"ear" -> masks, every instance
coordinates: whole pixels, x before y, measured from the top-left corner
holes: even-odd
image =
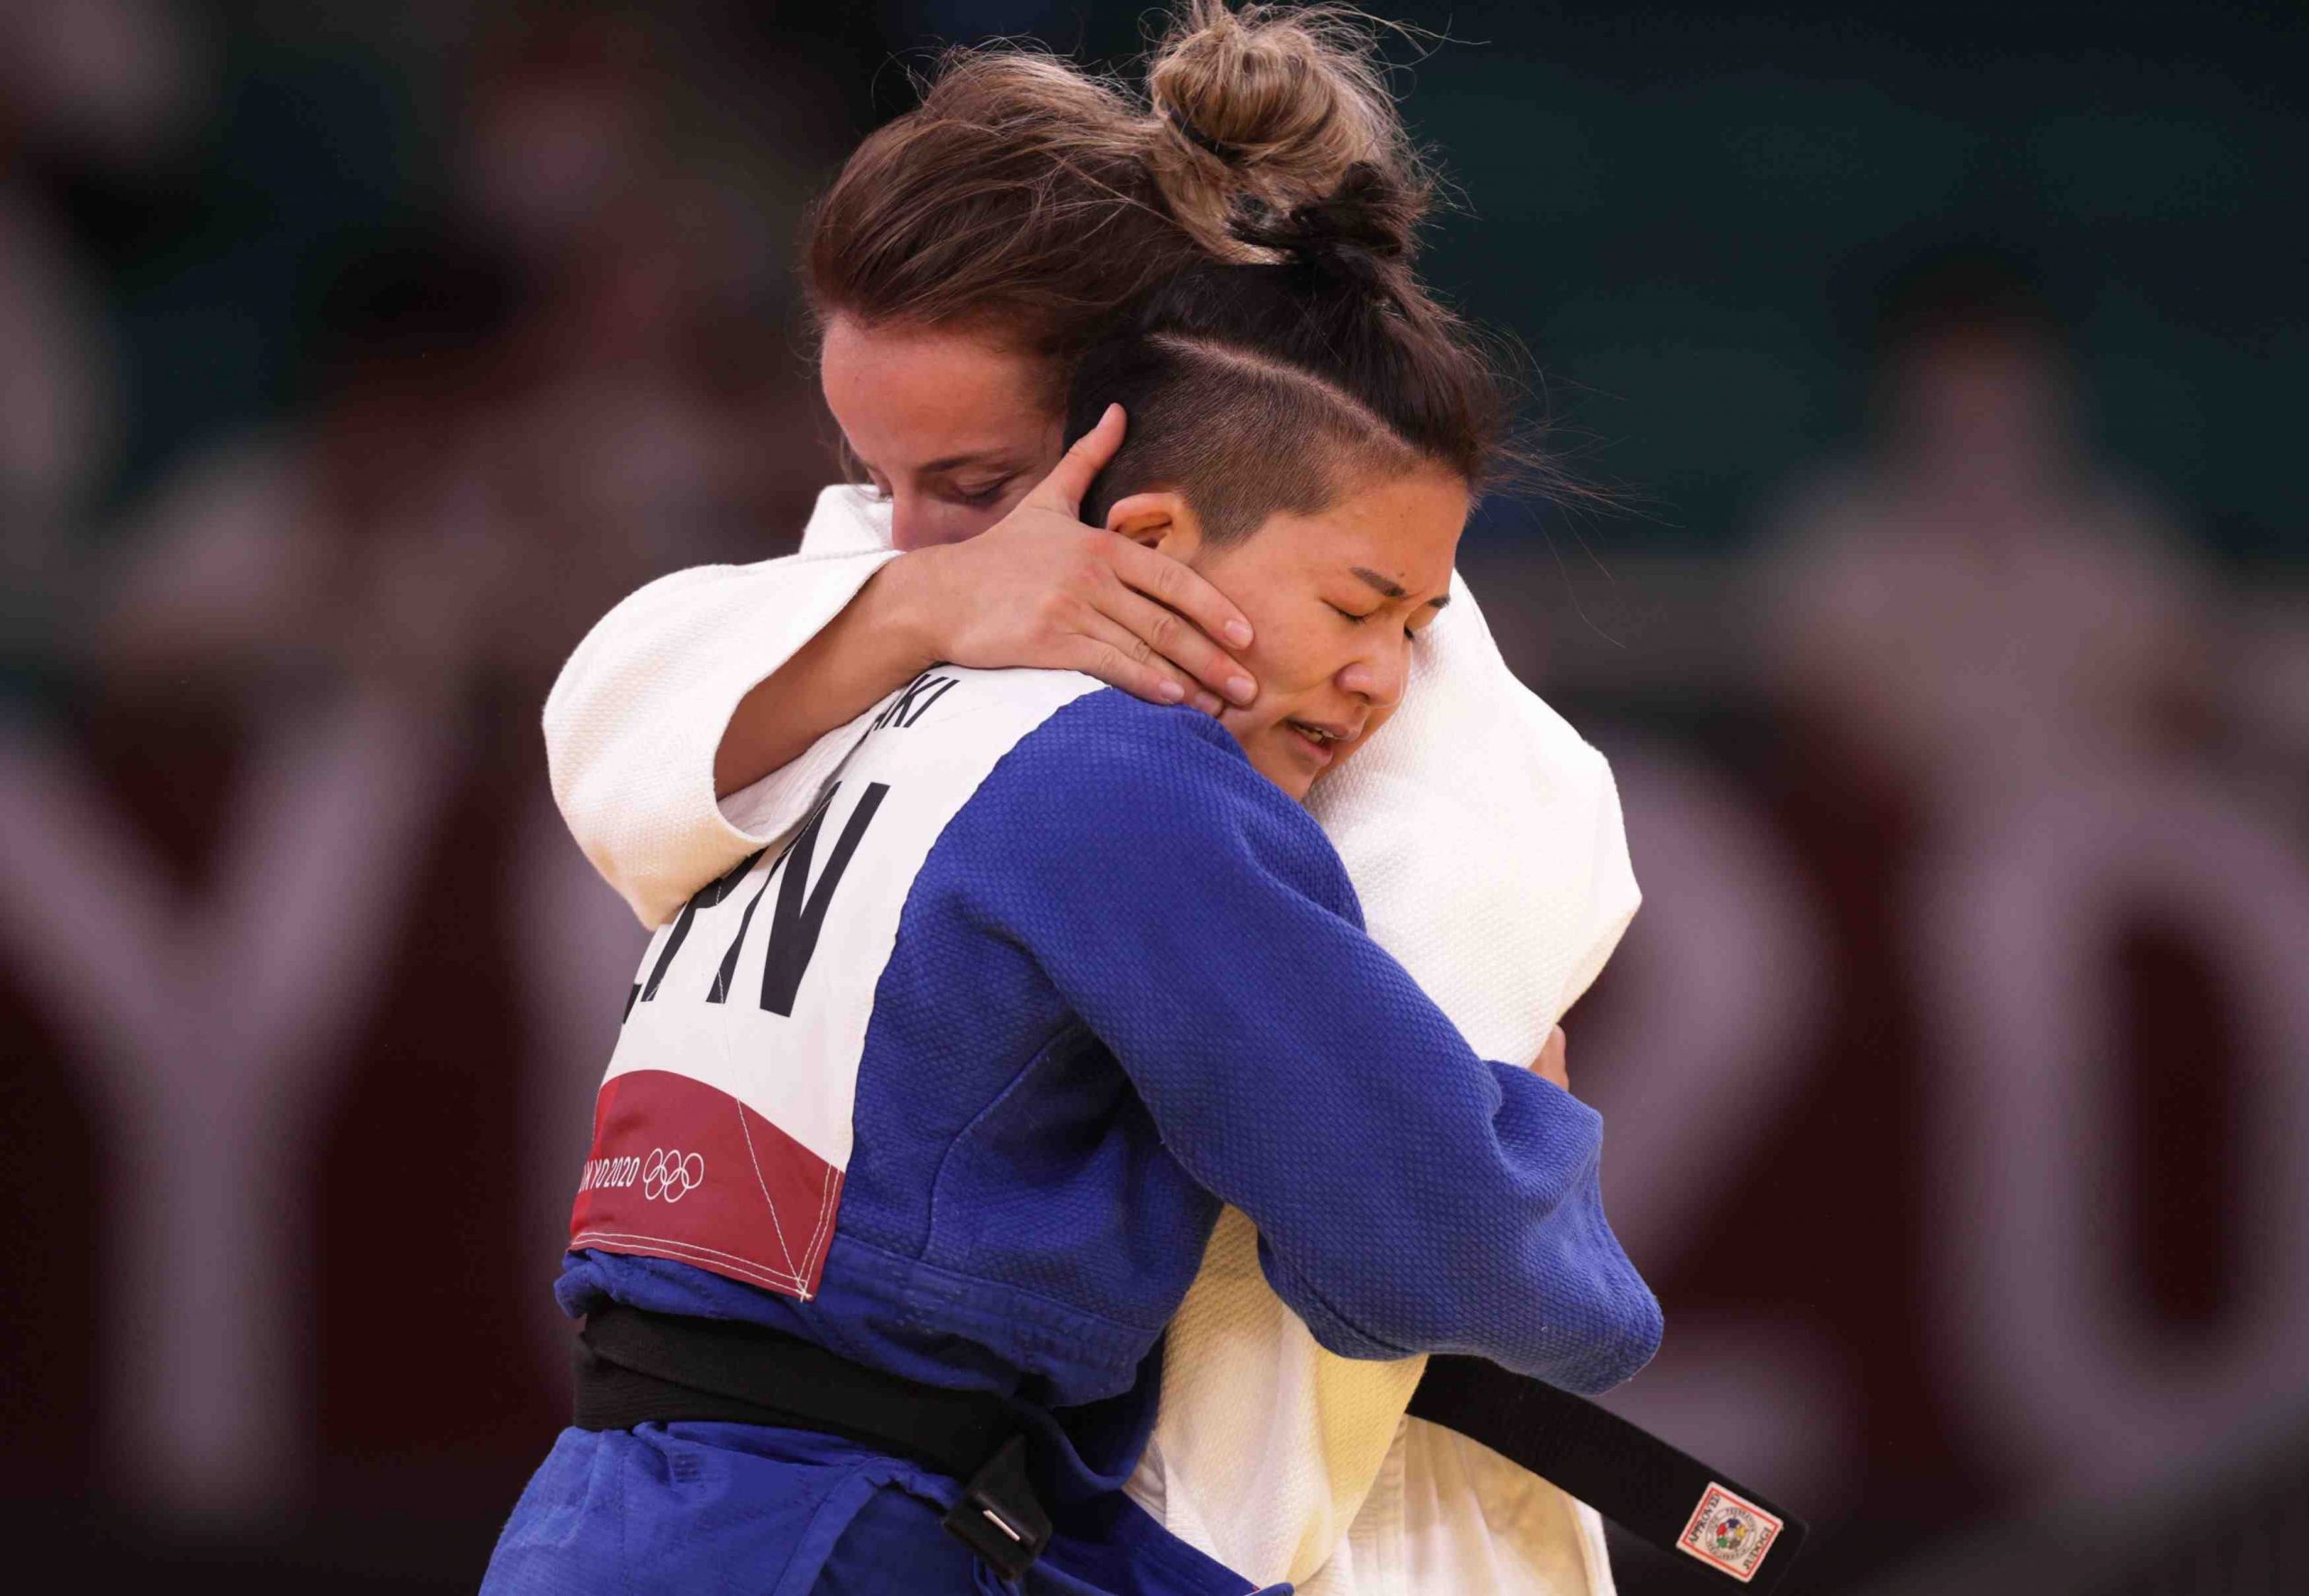
[[[1199,519],[1182,495],[1171,491],[1153,491],[1134,494],[1115,502],[1104,520],[1107,529],[1185,563],[1191,563],[1202,544],[1202,534]]]

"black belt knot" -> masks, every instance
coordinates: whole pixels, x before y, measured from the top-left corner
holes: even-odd
[[[851,1362],[814,1344],[763,1326],[603,1304],[590,1313],[578,1338],[574,1424],[586,1430],[627,1430],[643,1423],[727,1422],[814,1430],[840,1435],[915,1459],[962,1482],[962,1497],[943,1525],[1007,1579],[1019,1579],[1046,1546],[1053,1527],[1027,1475],[1025,1435],[1005,1401],[991,1393],[935,1387]]]

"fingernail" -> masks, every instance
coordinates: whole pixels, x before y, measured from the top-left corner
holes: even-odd
[[[1247,704],[1255,698],[1256,692],[1256,684],[1250,677],[1238,675],[1229,679],[1226,685],[1227,693],[1238,704]]]
[[[1205,692],[1196,693],[1195,705],[1204,712],[1215,718],[1221,717],[1226,706],[1217,695]]]
[[[1158,683],[1158,693],[1166,702],[1176,703],[1182,702],[1185,696],[1186,690],[1182,684],[1174,681],[1164,679]]]
[[[1246,621],[1235,620],[1228,623],[1224,628],[1225,635],[1229,643],[1237,647],[1249,646],[1253,638],[1252,629]]]

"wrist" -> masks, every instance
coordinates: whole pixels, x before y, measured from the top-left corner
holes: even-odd
[[[871,606],[871,634],[897,650],[910,677],[946,660],[948,653],[943,624],[945,610],[934,601],[940,586],[936,573],[943,549],[935,546],[900,554],[876,573],[860,596]]]

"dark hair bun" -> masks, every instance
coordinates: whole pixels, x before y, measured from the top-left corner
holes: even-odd
[[[1279,217],[1245,216],[1231,230],[1237,239],[1287,263],[1302,265],[1329,278],[1353,283],[1377,296],[1394,299],[1401,295],[1420,206],[1385,172],[1363,162],[1353,167],[1332,193],[1295,206]]]

